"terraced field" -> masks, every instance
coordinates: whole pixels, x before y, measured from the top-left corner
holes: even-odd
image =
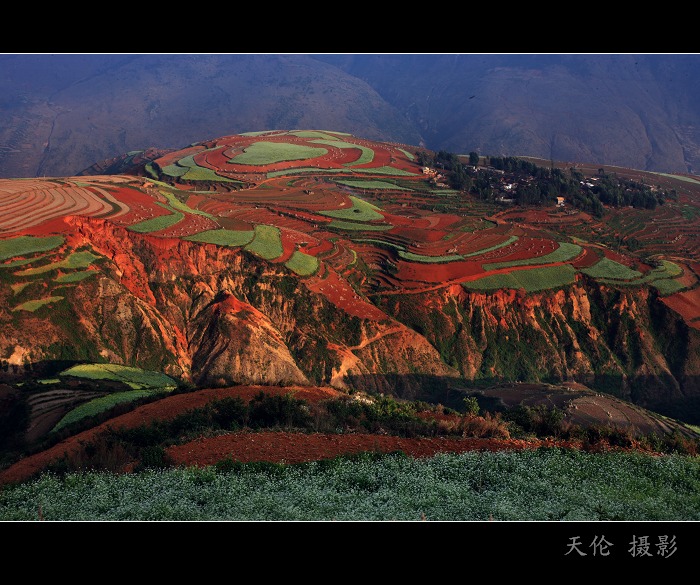
[[[59,286],[80,286],[83,279],[99,276],[102,254],[93,246],[77,251],[78,238],[65,239],[77,217],[105,221],[143,237],[175,239],[240,249],[287,268],[334,303],[356,315],[380,319],[384,314],[371,303],[372,295],[417,292],[460,283],[473,291],[520,287],[526,291],[553,289],[590,277],[613,286],[651,286],[694,327],[699,326],[697,305],[699,244],[700,183],[681,177],[647,174],[645,179],[678,189],[678,198],[654,210],[609,209],[604,222],[574,209],[504,207],[482,201],[454,190],[436,187],[417,161],[417,147],[374,142],[343,133],[313,130],[277,131],[226,136],[193,145],[150,162],[141,177],[124,175],[0,181],[0,274],[13,289],[11,310],[40,311],[62,300]],[[39,278],[50,279],[48,289],[35,286]]]

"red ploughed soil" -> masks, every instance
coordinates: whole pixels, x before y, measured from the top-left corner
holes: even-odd
[[[156,163],[162,168],[174,164],[178,161],[190,155],[194,155],[201,151],[205,150],[205,146],[193,146],[188,148],[165,154],[163,157],[156,159]]]
[[[157,237],[178,238],[190,236],[205,231],[218,229],[220,224],[204,216],[196,214],[185,213],[182,220],[171,226],[159,231],[151,232],[149,234]]]
[[[311,290],[323,294],[328,300],[348,313],[360,318],[380,321],[388,317],[385,313],[373,305],[361,298],[357,294],[351,286],[333,270],[329,269],[327,274],[322,280],[317,276],[306,279],[306,286]],[[327,259],[323,264],[327,264]]]
[[[273,261],[278,262],[285,262],[289,260],[293,254],[301,244],[311,243],[311,238],[302,232],[291,229],[287,229],[280,227],[280,239],[283,250],[283,253]]]
[[[700,330],[700,321],[694,320],[700,317],[700,288],[695,288],[688,291],[678,293],[665,297],[661,298],[662,302],[682,316],[688,325]]]
[[[386,435],[368,434],[336,434],[273,432],[242,432],[208,438],[201,438],[191,442],[166,449],[167,454],[173,459],[176,465],[187,466],[208,466],[227,458],[241,462],[264,461],[278,463],[300,463],[333,458],[342,455],[370,452],[392,453],[399,450],[413,457],[428,457],[443,452],[458,453],[476,450],[482,451],[519,450],[555,444],[551,442],[539,441],[535,443],[512,439],[452,438],[439,437],[421,438],[406,438]]]
[[[413,240],[418,243],[435,242],[440,242],[448,232],[434,229],[430,230],[410,227],[395,227],[388,231],[389,234],[399,236]],[[385,218],[388,223],[392,223],[393,216],[389,215],[385,215]],[[451,247],[451,244],[446,244],[446,247]]]
[[[588,268],[592,266],[598,262],[601,257],[601,253],[597,250],[591,247],[582,246],[583,250],[582,254],[581,254],[571,262],[572,266],[577,269]]]
[[[423,263],[403,261],[397,261],[396,264],[398,268],[396,278],[403,282],[408,282],[412,281],[434,283],[444,283],[454,281],[468,276],[485,274],[479,262],[473,261],[459,261],[440,263]]]
[[[126,205],[130,209],[127,213],[111,220],[120,225],[131,225],[156,217],[171,214],[168,210],[156,204],[153,196],[129,187],[121,187],[116,190],[109,190],[115,199]]]
[[[605,257],[616,262],[624,265],[633,269],[633,260],[623,255],[613,251],[606,248],[604,252]]]

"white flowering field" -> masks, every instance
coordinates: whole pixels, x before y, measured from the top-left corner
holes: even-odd
[[[60,477],[48,474],[25,484],[0,487],[0,520],[128,520],[161,521],[169,520],[344,521],[367,520],[429,521],[604,520],[700,520],[700,458],[676,455],[658,456],[618,453],[594,454],[564,449],[542,449],[516,452],[445,454],[425,459],[413,459],[403,455],[367,456],[290,466],[254,464],[182,469],[154,470],[128,475],[114,475],[102,472],[75,473]]]

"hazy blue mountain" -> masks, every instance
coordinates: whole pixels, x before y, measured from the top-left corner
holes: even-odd
[[[76,174],[96,162],[136,150],[176,148],[213,137],[257,130],[310,128],[343,131],[372,139],[402,142],[450,152],[501,155],[525,155],[668,172],[696,172],[700,167],[700,55],[677,54],[396,54],[70,54],[0,55],[0,177]]]
[[[201,55],[77,56],[67,55],[23,56],[0,57],[0,70],[3,74],[0,125],[0,176],[9,177],[74,174],[98,161],[131,151],[149,148],[180,148],[193,142],[229,134],[270,129],[316,128],[345,131],[372,139],[396,140],[415,145],[420,139],[420,134],[366,83],[336,67],[302,55]]]
[[[430,147],[461,153],[474,150],[482,154],[505,155],[527,154],[547,158],[626,166],[646,170],[692,172],[700,167],[700,55],[586,55],[333,55],[316,57],[368,82],[386,100],[412,121]]]

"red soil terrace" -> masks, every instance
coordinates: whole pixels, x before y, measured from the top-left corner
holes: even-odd
[[[389,292],[418,291],[477,279],[484,276],[543,265],[539,263],[487,272],[483,266],[489,263],[519,261],[540,258],[554,251],[559,244],[546,228],[569,230],[586,240],[586,230],[597,233],[606,227],[585,213],[569,210],[508,208],[494,215],[437,212],[428,205],[413,205],[417,200],[432,201],[423,191],[368,189],[355,190],[337,185],[334,180],[347,176],[368,181],[391,175],[391,168],[410,171],[416,181],[426,181],[419,166],[407,152],[413,147],[369,141],[343,134],[319,133],[302,135],[298,132],[274,131],[258,135],[231,135],[167,154],[154,161],[163,168],[187,157],[216,173],[247,182],[251,188],[223,192],[221,184],[207,182],[202,186],[172,178],[180,189],[208,188],[213,191],[189,194],[186,200],[190,209],[211,214],[215,219],[184,211],[184,218],[176,224],[147,236],[170,240],[213,229],[252,230],[259,224],[279,227],[283,253],[271,262],[286,262],[296,250],[315,256],[320,262],[318,274],[304,279],[307,285],[353,315],[381,319],[386,316],[357,295],[346,279],[369,284]],[[67,232],[68,216],[99,217],[125,227],[172,213],[162,205],[167,203],[161,187],[143,177],[116,176],[0,181],[0,236],[9,237],[21,234],[44,235]],[[649,219],[645,222],[625,210],[612,210],[622,228],[615,228],[619,237],[658,238],[665,234],[670,241],[658,245],[671,259],[676,251],[680,256],[694,226],[669,204],[641,217]],[[333,220],[321,212],[351,208],[350,193],[373,194],[385,219],[379,223],[394,227],[380,231],[342,230],[328,226]],[[251,145],[262,140],[324,149],[327,154],[306,160],[287,161],[264,165],[240,165],[232,161]],[[579,270],[593,265],[604,256],[644,273],[651,269],[637,259],[594,244],[586,244],[578,257],[566,261]],[[689,289],[663,299],[696,327],[697,284],[688,272],[677,280]],[[411,262],[397,255],[398,249],[430,258],[460,254],[466,259],[453,262]],[[292,173],[286,176],[267,177],[274,170],[316,167],[320,174]],[[364,147],[374,152],[372,161],[357,165]],[[380,175],[355,171],[383,167]],[[696,205],[691,198],[684,196],[683,205]],[[512,235],[519,239],[499,248]],[[371,268],[364,273],[358,258]],[[695,252],[683,258],[697,262]],[[372,240],[383,240],[388,246],[377,245]],[[480,250],[497,248],[477,255]]]

